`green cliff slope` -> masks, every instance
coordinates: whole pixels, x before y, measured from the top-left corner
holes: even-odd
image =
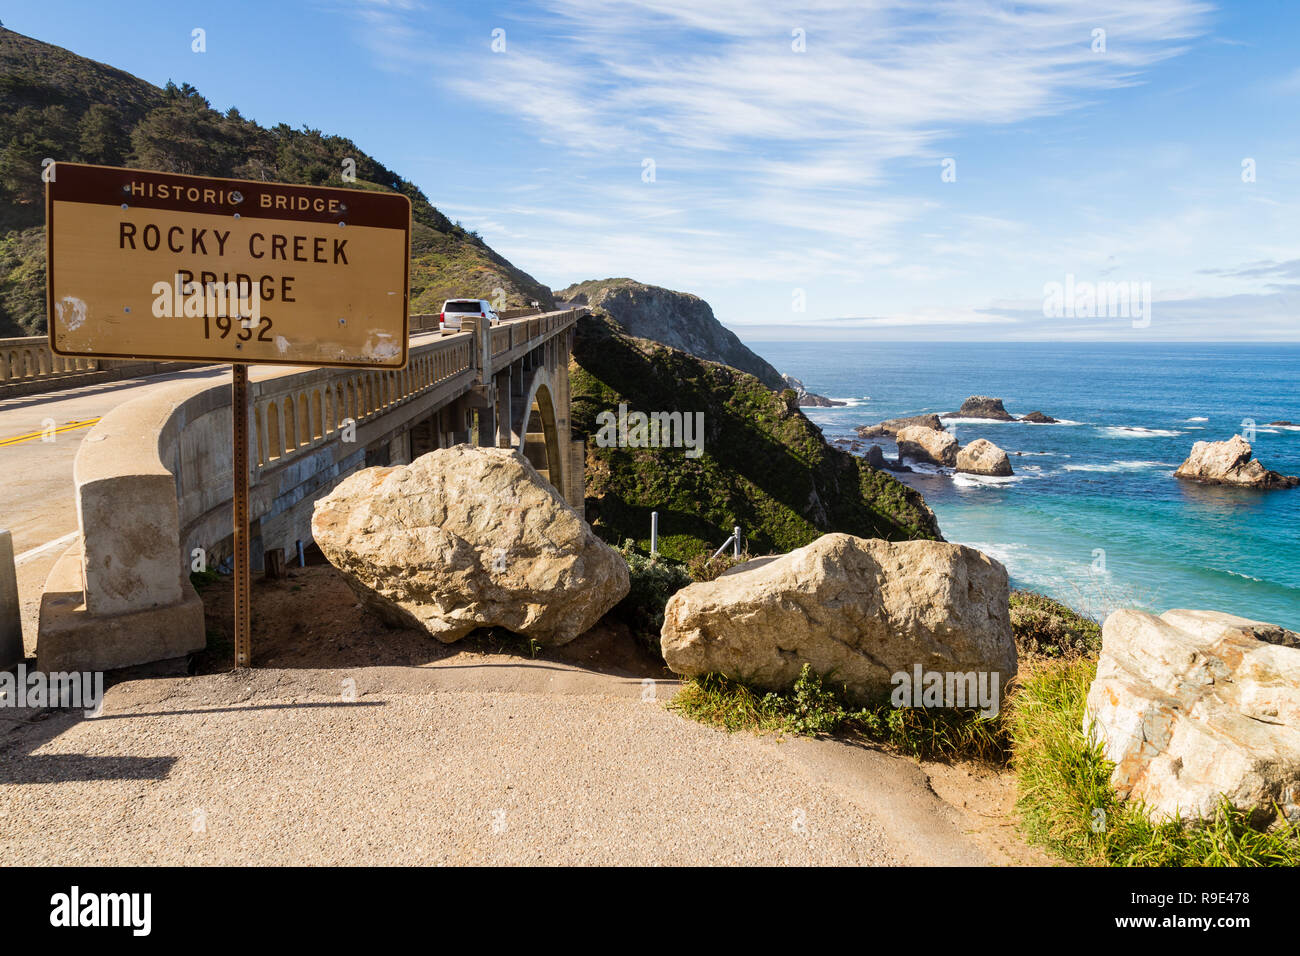
[[[587,439],[587,517],[599,534],[612,543],[632,537],[644,550],[648,545],[651,511],[659,511],[661,552],[679,560],[717,548],[739,524],[751,554],[787,551],[807,544],[824,532],[836,531],[895,540],[940,537],[937,521],[920,494],[859,459],[828,445],[817,428],[798,409],[791,392],[773,392],[753,376],[626,333],[606,315],[598,313],[579,322],[571,368],[574,436]],[[673,411],[705,414],[703,455],[688,458],[683,448],[597,447],[601,411],[617,412],[621,401],[642,412]]]

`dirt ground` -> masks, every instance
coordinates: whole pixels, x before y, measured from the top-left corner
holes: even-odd
[[[482,629],[453,644],[445,644],[416,629],[390,626],[364,608],[341,575],[315,552],[308,554],[306,567],[291,567],[284,579],[268,580],[256,575],[252,587],[252,649],[255,668],[352,668],[372,666],[418,666],[435,663],[467,664],[498,655],[573,663],[595,671],[618,676],[672,679],[671,673],[619,622],[607,618],[585,634],[561,648],[530,648],[526,639],[502,629]],[[208,650],[194,657],[192,674],[223,673],[233,667],[233,579],[225,577],[200,588],[208,633]]]

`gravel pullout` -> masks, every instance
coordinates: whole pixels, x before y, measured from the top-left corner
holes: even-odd
[[[963,831],[955,811],[933,794],[920,767],[909,761],[842,744],[723,733],[691,722],[663,709],[672,685],[652,686],[550,663],[522,663],[333,671],[287,670],[131,681],[109,689],[102,718],[89,720],[62,711],[0,731],[0,857],[6,864],[857,864],[988,864],[990,854]],[[356,700],[342,699],[346,678],[356,682]]]

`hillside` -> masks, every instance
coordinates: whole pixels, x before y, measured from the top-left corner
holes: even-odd
[[[242,117],[236,108],[220,114],[189,84],[161,89],[132,75],[0,27],[0,336],[41,334],[45,329],[42,159],[48,158],[193,174],[401,192],[413,203],[410,285],[412,313],[436,311],[447,296],[481,296],[492,300],[495,288],[505,289],[508,306],[522,306],[533,300],[552,306],[551,291],[489,248],[479,236],[446,219],[415,186],[362,151],[349,138],[281,124],[269,129]],[[343,182],[343,159],[355,159],[357,182]]]
[[[936,519],[920,494],[862,460],[828,445],[817,428],[797,409],[792,391],[773,392],[752,375],[625,332],[605,316],[593,316],[579,321],[571,367],[573,436],[587,439],[587,518],[602,537],[615,544],[630,537],[647,549],[651,510],[659,513],[662,553],[677,560],[715,549],[730,535],[733,524],[741,526],[751,553],[783,552],[806,545],[824,532],[835,531],[894,540],[941,537]],[[682,448],[597,447],[598,414],[617,410],[621,401],[642,412],[673,411],[704,413],[703,455],[690,459]]]
[[[707,302],[696,296],[638,282],[628,278],[614,278],[576,283],[556,293],[557,299],[585,304],[612,317],[628,334],[658,342],[708,360],[725,364],[755,376],[770,389],[781,390],[787,387],[780,373],[766,361],[743,344],[737,336],[718,322]]]

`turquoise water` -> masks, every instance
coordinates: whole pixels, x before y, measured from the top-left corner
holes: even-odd
[[[1242,431],[1245,418],[1257,422],[1253,450],[1267,468],[1300,475],[1300,431],[1267,427],[1274,420],[1300,421],[1300,345],[1221,345],[822,343],[759,343],[759,350],[815,393],[854,402],[849,408],[804,410],[829,438],[852,437],[854,426],[901,415],[953,411],[972,393],[999,396],[1014,416],[1037,410],[1072,424],[1050,425],[949,421],[962,445],[982,436],[1008,451],[1016,477],[997,481],[929,473],[898,476],[926,496],[947,539],[978,547],[1005,563],[1015,585],[1042,591],[1097,617],[1120,605],[1160,611],[1175,607],[1218,609],[1300,630],[1300,489],[1264,491],[1197,485],[1171,476],[1197,440],[1222,440]]]

